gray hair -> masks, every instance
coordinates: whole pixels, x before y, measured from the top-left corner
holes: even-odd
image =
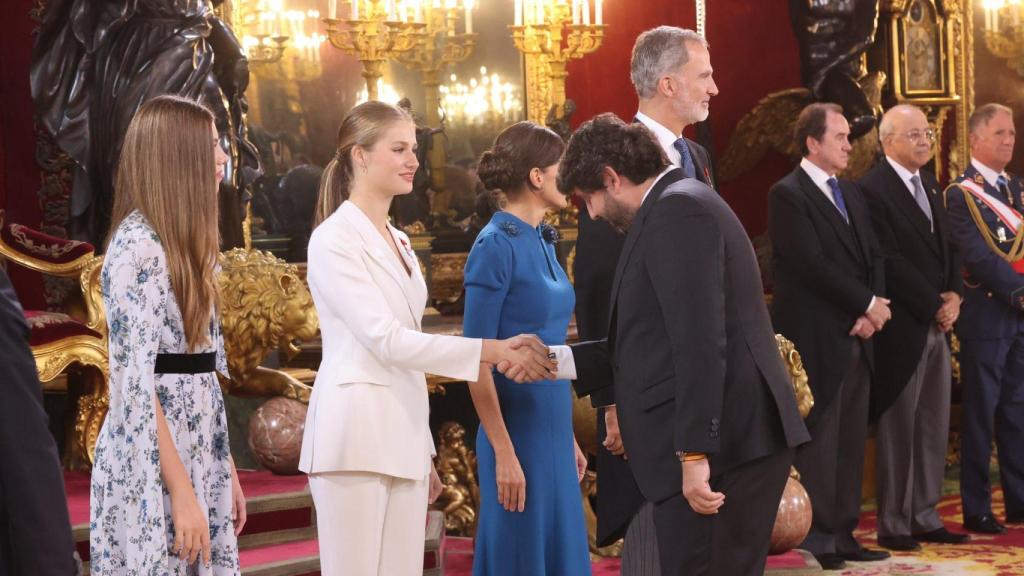
[[[884,114],[879,124],[878,131],[878,136],[880,141],[884,141],[889,136],[894,133],[895,128],[894,125],[895,122],[894,117],[899,113],[904,112],[915,111],[924,112],[916,106],[909,104],[898,104],[887,110]]]
[[[688,42],[695,42],[707,48],[708,44],[705,38],[693,30],[670,26],[661,26],[644,32],[638,36],[633,48],[631,63],[631,80],[640,99],[652,98],[657,92],[658,81],[667,74],[677,70],[689,61]]]
[[[974,109],[968,120],[968,131],[970,135],[976,133],[977,129],[985,125],[997,114],[1001,112],[1005,113],[1013,117],[1013,110],[1005,105],[994,103],[988,103]]]

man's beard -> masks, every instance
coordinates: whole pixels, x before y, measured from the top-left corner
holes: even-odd
[[[629,209],[625,204],[620,202],[607,194],[605,201],[605,213],[604,218],[619,234],[626,234],[630,227],[637,212]]]

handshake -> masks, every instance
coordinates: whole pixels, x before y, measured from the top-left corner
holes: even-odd
[[[558,366],[553,354],[545,344],[535,335],[521,335],[503,340],[484,340],[481,358],[483,362],[493,365],[508,378],[518,383],[555,379]]]

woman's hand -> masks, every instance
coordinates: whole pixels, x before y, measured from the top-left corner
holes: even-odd
[[[238,475],[233,463],[232,464],[232,520],[234,524],[236,537],[238,537],[243,529],[247,519],[247,510],[245,497],[239,482]]]
[[[194,493],[189,489],[171,495],[172,518],[175,536],[172,550],[172,554],[177,555],[180,560],[193,564],[201,555],[204,565],[209,566],[211,561],[211,547],[209,529],[207,519],[200,508],[198,501]]]
[[[574,445],[576,465],[578,477],[578,482],[581,482],[586,472],[588,463],[587,458],[574,438]]]
[[[485,341],[483,360],[494,365],[511,380],[519,383],[554,379],[557,371],[557,363],[549,354],[549,349],[540,339],[533,335],[520,335],[506,340],[494,341]]]
[[[526,488],[526,482],[524,472],[513,450],[506,453],[496,453],[496,472],[498,500],[505,510],[522,512],[525,508]]]
[[[429,478],[428,504],[433,504],[441,494],[443,489],[443,485],[438,475],[435,467],[432,462]]]

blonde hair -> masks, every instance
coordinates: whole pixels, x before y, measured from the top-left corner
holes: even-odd
[[[367,150],[372,148],[391,124],[398,121],[414,122],[412,116],[405,110],[396,106],[377,101],[368,101],[353,108],[343,119],[338,132],[336,153],[326,167],[321,178],[318,198],[314,215],[313,228],[317,227],[328,217],[348,198],[354,173],[351,155],[352,149],[357,146]]]
[[[133,117],[125,135],[115,178],[115,195],[108,243],[119,225],[133,210],[138,210],[154,229],[165,252],[171,286],[181,313],[188,350],[193,351],[210,342],[211,317],[217,305],[217,285],[215,276],[219,247],[218,208],[215,156],[211,142],[212,113],[200,103],[178,96],[164,95],[146,102]]]

